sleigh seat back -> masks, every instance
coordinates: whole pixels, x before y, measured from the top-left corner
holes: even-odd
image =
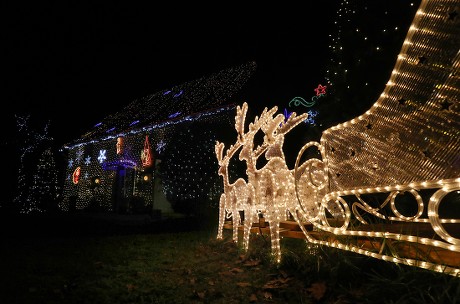
[[[460,3],[456,0],[423,0],[409,29],[388,82],[380,97],[367,112],[353,119],[330,128],[323,132],[319,143],[309,142],[299,152],[296,163],[297,168],[308,149],[317,149],[321,156],[321,171],[310,172],[313,187],[326,190],[321,199],[313,202],[302,196],[302,191],[306,185],[297,181],[296,186],[299,202],[306,217],[324,234],[311,233],[305,237],[312,242],[333,246],[382,259],[430,269],[456,275],[460,273],[460,61]]]

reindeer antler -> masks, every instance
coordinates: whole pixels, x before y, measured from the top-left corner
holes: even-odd
[[[269,126],[271,121],[273,120],[273,116],[276,112],[278,108],[275,106],[268,110],[268,108],[264,108],[263,112],[261,113],[260,118],[256,115],[254,122],[249,125],[249,129],[254,132],[252,138],[255,134],[258,130],[262,130],[265,134],[267,126]],[[267,148],[269,144],[265,141],[264,142],[264,143],[258,146],[253,152],[253,154],[256,159],[263,153],[264,153]]]
[[[237,132],[238,136],[237,140],[241,142],[244,142],[244,128],[246,116],[248,109],[248,105],[245,101],[242,106],[237,106],[237,113],[235,117],[235,128]]]
[[[216,142],[215,149],[215,153],[218,161],[220,165],[221,160],[222,162],[223,156],[224,143],[217,141]]]
[[[230,145],[230,147],[226,150],[225,157],[223,155],[223,151],[225,146],[224,143],[222,143],[218,141],[216,141],[215,150],[216,155],[219,165],[219,166],[223,166],[224,162],[228,162],[230,158],[234,157],[233,156],[238,150],[242,145],[241,143],[237,141],[234,145]]]
[[[264,132],[264,128],[273,118],[273,116],[276,112],[278,108],[276,107],[278,106],[275,106],[269,110],[266,107],[261,114],[259,119],[257,115],[253,123],[250,124],[250,130],[251,128],[256,129],[262,129]]]
[[[308,113],[304,113],[297,116],[295,112],[292,112],[287,121],[281,124],[281,125],[276,131],[276,135],[281,134],[285,134],[287,133],[301,122],[305,120],[308,116]],[[281,114],[280,115],[284,117],[284,116],[285,115]]]
[[[274,157],[283,157],[282,147],[284,142],[284,135],[301,122],[307,118],[308,114],[306,113],[297,116],[294,111],[284,123],[285,118],[284,114],[279,114],[267,123],[263,128],[265,134],[264,139],[264,145],[268,146],[266,150],[265,156],[268,160]]]

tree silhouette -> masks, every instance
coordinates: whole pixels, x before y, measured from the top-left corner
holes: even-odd
[[[37,209],[43,212],[56,212],[58,209],[58,202],[60,191],[60,185],[58,177],[58,171],[56,166],[55,157],[51,148],[48,148],[42,152],[37,164],[35,173],[33,176],[32,186],[29,193],[29,201],[34,203],[32,204],[37,207]]]
[[[18,178],[15,197],[13,203],[19,212],[27,214],[33,212],[46,212],[44,207],[50,204],[55,204],[58,196],[58,176],[53,154],[51,148],[54,139],[48,135],[49,123],[46,123],[42,130],[38,130],[30,119],[30,115],[20,116],[16,116],[18,130],[17,135],[17,141],[19,152],[19,161]],[[48,198],[51,200],[47,202],[43,201]],[[49,193],[45,194],[46,191],[50,191]]]

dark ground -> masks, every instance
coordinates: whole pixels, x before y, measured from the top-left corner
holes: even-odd
[[[367,257],[328,248],[305,249],[305,243],[295,239],[282,239],[283,261],[279,267],[273,266],[267,259],[270,248],[270,238],[255,236],[251,243],[249,252],[243,254],[239,246],[231,241],[231,231],[225,230],[226,238],[220,242],[216,240],[217,226],[217,215],[206,218],[172,214],[155,217],[144,214],[118,214],[85,213],[45,215],[0,215],[0,304],[23,303],[92,303],[312,303],[460,303],[460,282],[457,278],[416,268],[402,266]]]
[[[164,214],[160,215],[138,214],[91,213],[81,212],[75,213],[41,214],[31,215],[9,214],[0,214],[0,236],[8,238],[27,237],[46,237],[103,236],[133,234],[154,233],[191,231],[209,228],[212,223],[204,221],[193,216],[189,216],[181,214]]]

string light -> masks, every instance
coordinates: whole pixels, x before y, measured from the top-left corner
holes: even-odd
[[[259,215],[263,215],[269,224],[270,228],[272,251],[276,261],[280,262],[281,256],[279,222],[287,219],[288,211],[295,216],[296,204],[294,186],[294,172],[288,168],[283,151],[284,138],[287,133],[307,118],[306,113],[297,116],[295,112],[291,113],[287,119],[284,114],[275,115],[278,108],[274,107],[269,110],[265,108],[260,117],[256,116],[254,122],[250,123],[247,132],[245,122],[249,104],[244,103],[237,107],[237,113],[235,117],[235,128],[237,132],[237,141],[226,150],[224,155],[225,144],[217,141],[215,145],[215,151],[219,166],[218,172],[223,178],[224,193],[220,197],[219,225],[217,238],[222,239],[225,219],[232,217],[233,225],[233,241],[238,243],[238,228],[241,224],[240,212],[244,213],[244,222],[243,245],[245,249],[249,249],[250,231],[253,222],[257,221]],[[235,182],[230,182],[228,167],[231,160],[239,151],[239,159],[246,162],[246,179],[240,177]],[[254,139],[259,132],[263,132],[264,141],[259,147],[254,148]],[[261,168],[257,168],[257,160],[263,154],[268,162]]]
[[[443,225],[460,223],[459,219],[441,219],[438,213],[439,206],[448,193],[453,193],[459,189],[460,168],[453,163],[460,152],[459,138],[460,126],[459,113],[452,109],[444,110],[439,105],[441,100],[446,99],[458,105],[458,89],[451,86],[455,83],[453,70],[459,71],[460,59],[457,54],[459,31],[457,26],[447,20],[448,12],[455,9],[456,1],[422,1],[419,10],[416,14],[387,85],[375,104],[363,115],[325,130],[319,143],[305,145],[297,157],[296,169],[306,149],[314,146],[319,149],[324,167],[323,175],[328,178],[328,191],[319,202],[321,216],[312,219],[300,208],[316,229],[333,235],[350,237],[346,243],[339,238],[329,241],[307,233],[306,239],[310,242],[349,250],[391,262],[400,263],[443,272],[458,276],[460,268],[447,259],[425,260],[423,256],[409,257],[404,253],[404,246],[429,246],[430,250],[444,250],[460,252],[460,238],[450,235]],[[417,234],[419,230],[394,233],[384,229],[393,226],[395,222],[412,224],[429,223],[435,236],[431,239]],[[396,198],[404,193],[410,193],[415,199],[415,212],[412,216],[402,215],[396,204]],[[342,208],[339,214],[344,223],[339,227],[331,227],[326,215],[331,207],[329,203]],[[380,244],[387,240],[397,240],[400,245],[387,252],[382,247],[377,249],[364,246],[363,237]],[[386,195],[384,202],[375,208],[365,201],[361,194],[373,194]],[[367,214],[389,225],[373,225],[365,220],[361,212]],[[422,190],[436,190],[430,197],[428,204],[423,201],[421,194]],[[345,200],[340,201],[341,197],[347,197],[350,201],[353,196],[358,201],[352,203],[351,212]],[[349,225],[354,219],[358,219],[364,225]],[[304,185],[296,180],[297,191]],[[300,205],[304,204],[302,195],[298,195]],[[429,77],[419,77],[426,72],[430,73]],[[423,60],[419,59],[421,51]],[[452,64],[441,64],[436,61]],[[418,25],[423,23],[423,29]],[[452,46],[452,41],[458,42]],[[452,52],[445,51],[454,48]]]
[[[53,151],[49,148],[50,144],[54,139],[48,135],[49,122],[45,124],[42,130],[37,130],[31,127],[31,122],[30,115],[22,116],[16,115],[16,119],[18,130],[18,141],[20,144],[20,164],[18,173],[17,190],[17,194],[13,201],[20,213],[42,212],[53,211],[56,206],[60,190],[58,182],[58,174]]]
[[[143,198],[145,206],[153,206],[154,192],[154,178],[144,180],[144,176],[155,177],[154,170],[163,169],[162,180],[165,193],[176,192],[176,200],[185,200],[202,196],[203,192],[211,201],[219,190],[213,183],[218,178],[217,174],[212,175],[203,172],[212,170],[214,163],[210,162],[204,168],[206,159],[212,160],[209,155],[203,160],[187,154],[187,147],[174,151],[170,149],[171,141],[183,126],[198,124],[208,124],[207,128],[230,124],[229,111],[234,109],[231,99],[246,83],[256,70],[255,62],[250,62],[245,64],[227,69],[218,72],[133,101],[117,113],[108,116],[79,138],[63,146],[67,154],[68,165],[60,209],[69,210],[71,204],[78,210],[87,208],[89,203],[96,200],[102,210],[114,211],[113,193],[117,191],[127,200],[138,197]],[[173,185],[173,176],[167,172],[169,161],[180,163],[186,153],[190,158],[187,163],[178,167],[184,187]],[[72,183],[72,174],[76,167],[80,167],[81,175],[78,184]],[[154,165],[154,158],[165,157],[171,158],[157,168]],[[207,141],[197,136],[192,144],[198,146]],[[99,187],[92,187],[94,177],[100,177]],[[150,148],[156,146],[156,151]]]
[[[457,195],[460,190],[460,168],[459,163],[460,147],[459,80],[460,66],[459,45],[460,29],[457,19],[449,18],[458,6],[457,1],[423,0],[409,30],[387,85],[373,106],[362,115],[324,130],[319,142],[309,142],[301,148],[296,159],[294,170],[287,170],[280,148],[284,139],[282,130],[284,115],[279,119],[266,110],[249,127],[249,132],[244,132],[245,105],[236,109],[235,126],[239,139],[223,153],[224,145],[218,142],[215,148],[220,167],[219,172],[224,178],[224,192],[221,196],[218,235],[221,239],[225,213],[233,215],[233,240],[238,241],[237,228],[241,223],[238,211],[244,211],[243,247],[247,248],[249,244],[248,234],[257,213],[263,213],[269,222],[273,254],[280,262],[279,225],[287,209],[299,225],[308,243],[338,248],[390,262],[414,266],[459,277],[460,238],[448,225],[460,224],[460,218],[441,218],[440,205],[451,195]],[[238,152],[247,165],[247,179],[240,178],[234,183],[229,182],[225,170],[228,160]],[[411,195],[415,204],[409,207],[406,200],[403,207],[415,210],[411,215],[405,214],[396,199],[404,194]],[[264,131],[264,143],[254,149],[253,132]],[[267,163],[261,170],[255,167],[258,157],[264,153]],[[383,196],[384,201],[376,206],[374,199]],[[313,228],[307,231],[304,223],[312,224]],[[425,194],[429,196],[428,202],[423,201]],[[427,236],[421,226],[425,229],[430,228]],[[458,258],[450,259],[449,252]],[[291,196],[293,184],[294,177],[294,196]],[[442,104],[446,99],[450,105]]]

